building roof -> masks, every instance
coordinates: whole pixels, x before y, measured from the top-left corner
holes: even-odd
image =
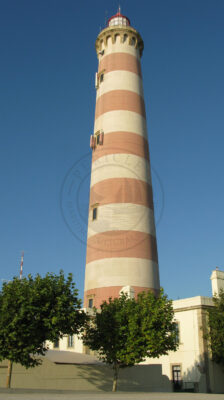
[[[174,311],[177,311],[183,309],[188,309],[206,307],[210,307],[214,306],[212,297],[199,296],[195,296],[195,297],[181,299],[175,300],[173,302],[173,307]]]

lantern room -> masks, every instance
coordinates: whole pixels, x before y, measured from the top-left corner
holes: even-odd
[[[112,16],[108,21],[108,27],[117,26],[130,26],[130,21],[126,16],[122,15],[120,11],[120,6],[119,9],[116,15]]]

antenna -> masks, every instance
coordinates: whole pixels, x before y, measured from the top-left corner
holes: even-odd
[[[20,281],[22,279],[23,269],[23,263],[24,255],[24,251],[23,251],[21,256],[20,271]]]

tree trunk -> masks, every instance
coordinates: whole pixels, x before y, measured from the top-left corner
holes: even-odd
[[[8,362],[7,377],[6,384],[6,388],[10,388],[11,387],[11,383],[12,369],[13,365],[12,361],[9,360]]]
[[[113,386],[112,390],[113,392],[117,391],[117,387],[118,373],[119,367],[116,362],[115,364],[114,362],[113,366],[114,372],[113,382]]]

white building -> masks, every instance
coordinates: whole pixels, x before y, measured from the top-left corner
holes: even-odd
[[[175,352],[170,352],[167,356],[163,356],[157,359],[149,359],[134,368],[127,368],[121,375],[121,385],[125,383],[125,387],[133,383],[133,371],[136,376],[136,388],[153,391],[187,391],[220,393],[224,393],[224,376],[221,367],[211,361],[211,356],[204,335],[207,325],[208,313],[208,309],[213,306],[212,297],[197,296],[189,298],[172,301],[175,314],[175,320],[177,323],[177,339],[179,343],[179,349]],[[90,352],[77,337],[72,338],[65,337],[55,346],[51,344],[49,348],[60,350],[69,351],[73,352],[74,357],[72,362],[76,363],[76,353],[90,354]],[[212,289],[212,295],[219,294],[220,289],[224,289],[224,271],[214,270],[211,275]],[[57,355],[54,355],[55,361],[60,362],[61,358],[57,360]],[[92,368],[99,368],[99,365],[91,365]],[[106,375],[108,376],[108,369],[104,366]],[[139,375],[138,368],[142,370]],[[82,362],[85,364],[85,357]],[[141,379],[137,376],[141,375]],[[143,366],[148,368],[142,368]]]
[[[218,365],[211,361],[211,355],[206,341],[204,337],[207,328],[208,314],[207,310],[213,306],[213,301],[211,297],[198,296],[190,298],[182,299],[173,301],[173,306],[175,314],[175,318],[178,328],[178,335],[179,347],[176,352],[170,352],[168,356],[163,356],[157,359],[149,360],[155,364],[162,364],[162,374],[167,376],[172,383],[172,390],[186,390],[200,392],[224,393],[224,377],[223,372]],[[224,288],[224,272],[216,270],[211,274],[212,288],[212,295],[218,294],[220,289]],[[145,363],[149,363],[148,359]]]

